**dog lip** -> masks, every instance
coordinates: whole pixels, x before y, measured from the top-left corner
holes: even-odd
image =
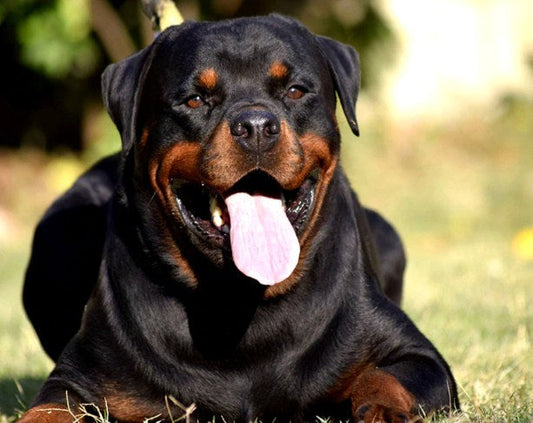
[[[268,196],[278,197],[282,191],[281,185],[278,182],[271,174],[261,170],[257,169],[249,172],[238,180],[234,185],[225,192],[222,197],[226,198],[232,194],[238,192],[247,192],[251,194],[258,193]]]
[[[284,190],[283,192],[285,208],[285,211],[297,235],[299,235],[305,229],[307,221],[310,216],[315,204],[316,194],[316,190],[320,176],[320,170],[316,167],[305,179],[301,186],[296,189],[289,191]]]
[[[229,232],[231,223],[224,199],[236,192],[244,192],[282,198],[286,214],[297,235],[301,234],[305,227],[314,205],[316,190],[321,172],[318,167],[308,174],[304,181],[298,188],[291,190],[284,190],[274,177],[263,171],[257,170],[250,172],[239,180],[228,190],[223,193],[218,192],[209,187],[204,183],[193,182],[181,179],[174,179],[170,181],[172,193],[174,197],[174,203],[183,222],[191,231],[200,237],[209,241],[217,247],[229,249]]]

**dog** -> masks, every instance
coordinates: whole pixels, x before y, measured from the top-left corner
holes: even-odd
[[[312,33],[294,19],[279,15],[214,22],[188,22],[166,29],[144,50],[106,69],[102,78],[104,104],[122,136],[122,152],[103,160],[87,172],[49,210],[37,228],[24,290],[25,308],[47,353],[58,362],[21,422],[73,421],[76,408],[86,403],[107,411],[112,419],[122,422],[141,422],[150,417],[171,421],[169,398],[194,407],[193,421],[313,421],[320,415],[337,421],[406,422],[459,409],[455,380],[441,355],[399,307],[406,256],[395,229],[377,213],[361,206],[339,162],[340,134],[335,115],[337,96],[354,135],[359,133],[355,110],[359,87],[359,57],[352,47]]]

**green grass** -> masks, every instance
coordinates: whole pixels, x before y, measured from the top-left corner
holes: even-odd
[[[27,250],[17,246],[13,251],[6,251],[2,248],[0,259],[1,278],[0,283],[0,423],[6,421],[20,410],[24,410],[34,396],[47,374],[51,370],[52,364],[43,353],[32,329],[26,319],[22,309],[21,300],[21,281],[23,266],[27,258]]]
[[[533,320],[533,251],[528,246],[516,249],[517,234],[533,225],[533,104],[517,102],[496,116],[471,115],[449,125],[397,125],[383,122],[375,116],[362,116],[362,137],[354,140],[344,138],[342,161],[352,182],[364,203],[381,211],[394,223],[404,239],[409,256],[404,308],[420,328],[435,344],[450,364],[457,380],[464,413],[450,420],[456,422],[524,422],[533,420],[533,355],[531,347]],[[0,209],[7,210],[14,224],[13,234],[0,240],[0,423],[12,420],[28,403],[53,365],[41,351],[34,334],[23,313],[20,301],[21,284],[31,239],[31,230],[44,207],[61,188],[49,168],[61,169],[67,180],[81,170],[83,163],[71,158],[66,163],[32,152],[0,153],[0,184],[7,167],[18,188],[0,199]]]

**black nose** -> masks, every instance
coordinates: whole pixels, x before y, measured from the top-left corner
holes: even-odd
[[[265,110],[248,110],[241,113],[234,118],[231,124],[231,132],[235,140],[245,149],[253,152],[262,153],[272,149],[280,137],[280,123],[278,118],[272,113]]]

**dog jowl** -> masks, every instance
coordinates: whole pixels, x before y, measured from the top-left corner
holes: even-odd
[[[458,408],[455,384],[447,364],[398,306],[405,260],[398,234],[380,215],[361,206],[339,163],[340,137],[335,112],[337,95],[353,133],[358,134],[355,106],[359,85],[359,61],[354,48],[311,33],[294,19],[275,15],[210,23],[186,23],[166,29],[148,48],[106,70],[103,76],[103,100],[122,137],[122,153],[103,160],[82,176],[49,210],[37,228],[24,293],[25,307],[47,352],[58,362],[22,421],[73,421],[66,402],[74,414],[81,403],[107,409],[113,420],[138,423],[149,417],[170,418],[165,397],[196,405],[195,419],[207,421],[218,415],[229,421],[312,421],[318,416],[357,421],[411,422],[429,414]],[[68,289],[75,298],[70,309],[60,308],[58,291]],[[68,265],[50,267],[50,255],[63,252],[71,259]],[[72,234],[86,242],[69,243]]]

